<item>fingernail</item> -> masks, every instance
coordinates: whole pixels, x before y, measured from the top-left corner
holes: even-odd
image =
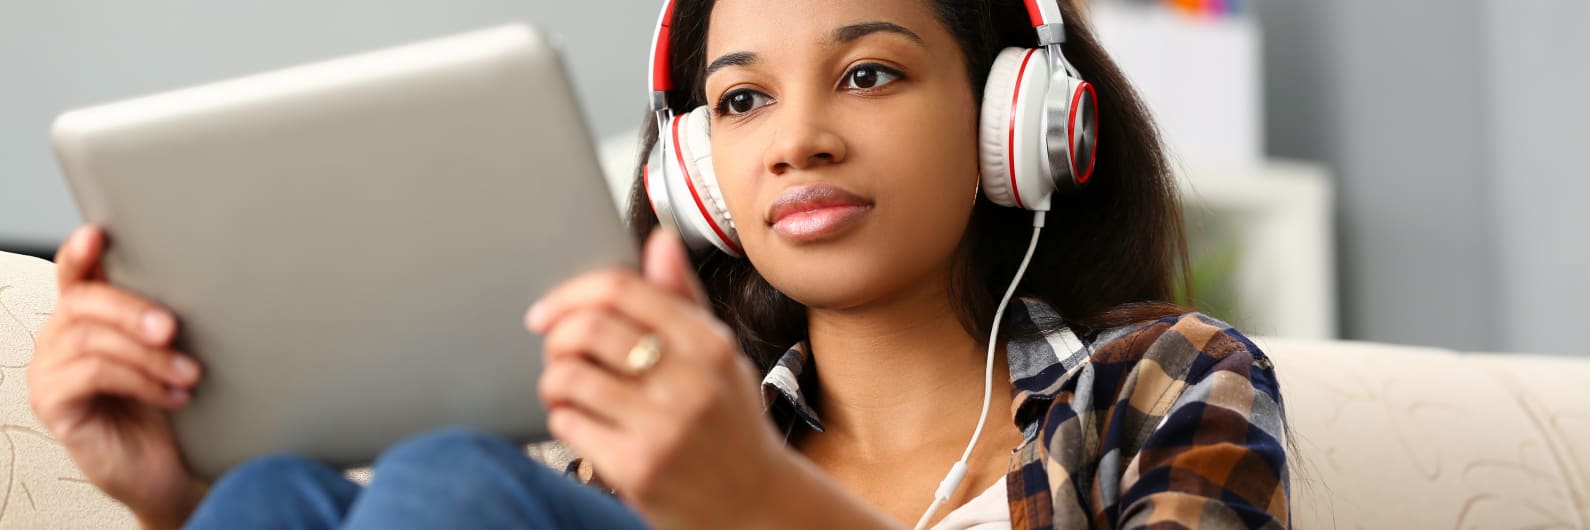
[[[540,332],[544,323],[542,321],[545,317],[544,313],[545,309],[541,303],[537,302],[531,306],[527,315],[526,320],[528,325],[532,331]]]
[[[91,243],[88,235],[89,229],[80,227],[72,237],[74,237],[73,246],[73,252],[79,258],[83,258],[87,256],[90,251]]]
[[[199,366],[194,360],[182,355],[177,355],[172,358],[171,365],[172,373],[180,380],[186,382],[191,382],[198,376],[199,370]]]
[[[175,324],[170,316],[159,310],[151,310],[144,315],[141,322],[142,332],[146,340],[152,343],[163,343],[168,340]]]

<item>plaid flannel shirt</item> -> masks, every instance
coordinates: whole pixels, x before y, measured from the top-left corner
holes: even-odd
[[[1080,338],[1068,330],[1008,341],[1006,348],[1013,388],[1013,421],[1023,434],[1023,444],[1013,451],[1005,481],[1012,529],[1144,528],[1149,529],[1290,528],[1289,485],[1282,400],[1272,363],[1250,340],[1225,323],[1199,312],[1093,332]],[[789,348],[761,383],[770,412],[786,429],[801,424],[821,432],[823,426],[800,385],[814,383],[801,376],[811,358],[804,344]],[[1033,331],[1039,322],[1058,318],[1048,306],[1029,299],[1009,307],[1006,317],[1016,329]],[[583,481],[603,486],[589,464],[576,459],[568,470]]]

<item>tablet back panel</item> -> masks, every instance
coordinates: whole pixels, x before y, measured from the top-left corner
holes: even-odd
[[[105,226],[110,241],[104,263],[111,282],[170,307],[180,319],[178,347],[199,357],[207,372],[190,405],[173,418],[188,463],[208,478],[253,456],[290,450],[342,465],[363,464],[396,439],[446,424],[468,425],[527,441],[545,437],[544,416],[535,389],[540,366],[540,343],[521,324],[533,299],[563,280],[590,268],[635,263],[634,249],[611,200],[559,57],[538,32],[514,25],[72,112],[58,118],[52,134],[56,150],[86,221]]]

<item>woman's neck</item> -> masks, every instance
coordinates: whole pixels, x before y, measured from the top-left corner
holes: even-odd
[[[986,347],[964,329],[946,287],[922,289],[864,307],[841,310],[809,310],[809,337],[819,389],[817,405],[827,436],[836,438],[855,451],[881,455],[921,449],[926,445],[964,444],[974,426],[981,404]],[[1007,363],[1001,350],[995,361],[992,420],[1008,418],[1010,388]]]

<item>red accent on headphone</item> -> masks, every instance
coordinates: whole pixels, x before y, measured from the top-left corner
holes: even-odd
[[[1022,63],[1019,69],[1011,104],[1007,144],[1007,163],[1013,197],[1018,207],[1025,208],[1019,194],[1019,188],[1015,173],[1017,163],[1014,153],[1016,131],[1017,105],[1022,87],[1025,70],[1032,56],[1038,49],[1034,48],[1027,51],[1023,58]],[[1035,5],[1029,0],[1029,6]]]
[[[1084,82],[1074,95],[1068,117],[1068,131],[1077,131],[1076,124],[1076,116],[1084,90],[1094,102],[1095,108],[1092,117],[1094,122],[1092,130],[1097,134],[1098,112],[1096,101],[1096,94],[1091,83]],[[1068,143],[1068,153],[1071,159],[1071,169],[1078,184],[1085,184],[1091,177],[1095,166],[1098,138],[1094,139],[1090,149],[1087,171],[1079,176],[1076,175],[1076,153],[1073,137],[1067,139]]]
[[[679,134],[679,126],[683,120],[677,118],[673,120],[672,129],[673,146],[679,167],[685,172],[685,182],[702,216],[718,237],[728,248],[736,254],[745,254],[726,234],[717,223],[714,217],[706,207],[694,184],[693,177],[689,174],[688,165],[684,163],[684,158],[680,147]]]
[[[1036,2],[1040,1],[1044,0],[1025,0],[1026,9],[1035,28],[1044,24],[1042,17],[1040,8]]]
[[[673,0],[667,0],[667,6],[657,33],[652,60],[652,67],[653,89],[657,91],[671,91],[671,74],[669,66],[669,56],[671,45],[671,23],[674,6]]]

